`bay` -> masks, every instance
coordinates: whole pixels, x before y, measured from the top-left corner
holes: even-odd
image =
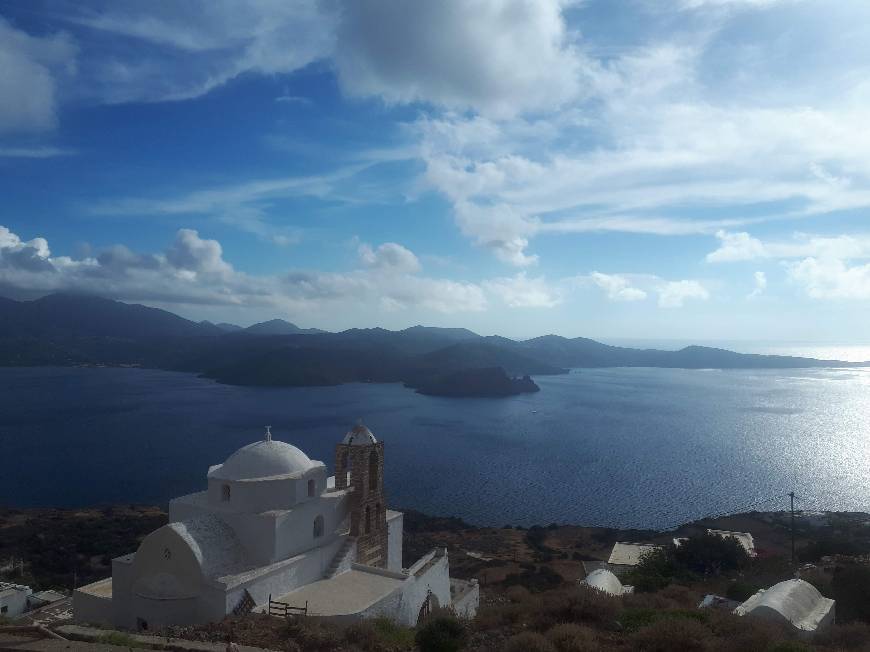
[[[582,369],[563,376],[537,377],[542,392],[503,399],[453,399],[418,395],[398,384],[355,384],[322,388],[256,388],[228,386],[187,374],[140,369],[0,368],[0,505],[69,507],[124,503],[165,504],[172,497],[204,488],[208,465],[219,463],[239,447],[260,438],[267,423],[277,439],[290,442],[332,467],[335,445],[360,417],[386,445],[386,488],[392,505],[489,525],[567,523],[620,527],[666,528],[706,515],[746,508],[786,509],[788,491],[796,491],[804,509],[870,510],[870,371],[859,369],[765,370]]]

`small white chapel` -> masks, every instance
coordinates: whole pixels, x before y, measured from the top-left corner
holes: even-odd
[[[173,499],[169,506],[169,523],[146,536],[136,552],[112,560],[112,576],[76,590],[73,597],[74,621],[141,630],[156,630],[168,625],[215,622],[230,614],[261,612],[298,613],[340,621],[383,616],[411,626],[436,607],[452,607],[459,615],[473,616],[480,600],[478,583],[450,578],[447,549],[436,548],[405,569],[402,564],[403,514],[387,508],[384,490],[384,445],[361,423],[350,430],[336,448],[334,476],[328,476],[326,466],[289,443],[273,440],[268,426],[264,438],[237,450],[224,463],[209,467],[206,490]]]

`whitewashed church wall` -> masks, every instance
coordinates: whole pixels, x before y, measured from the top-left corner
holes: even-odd
[[[449,566],[447,554],[436,557],[435,562],[420,575],[414,575],[403,585],[403,598],[398,618],[399,622],[410,626],[415,625],[421,608],[430,590],[437,600],[437,606],[446,607],[451,605]]]
[[[72,602],[73,612],[76,622],[82,624],[92,624],[112,626],[116,624],[114,617],[113,598],[95,595],[78,590],[73,592]]]
[[[403,538],[403,513],[394,512],[399,515],[388,520],[388,551],[387,568],[392,571],[400,572],[402,568]],[[388,519],[391,514],[388,510]]]
[[[295,509],[278,517],[275,541],[275,560],[291,557],[330,541],[334,537],[337,530],[346,517],[346,496],[341,494],[333,496],[329,495],[297,505]],[[314,538],[314,524],[316,516],[322,516],[324,521],[323,536]]]
[[[300,587],[321,579],[336,553],[342,544],[344,539],[335,539],[328,545],[310,550],[291,563],[283,564],[268,574],[259,576],[247,582],[234,586],[232,590],[226,593],[225,608],[227,613],[237,605],[246,588],[257,605],[265,604],[270,594],[276,599]]]

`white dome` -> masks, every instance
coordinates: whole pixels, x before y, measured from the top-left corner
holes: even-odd
[[[346,434],[342,442],[345,445],[363,446],[376,444],[377,440],[371,431],[367,427],[362,424],[358,424]]]
[[[619,596],[624,593],[624,589],[619,579],[610,571],[606,569],[596,569],[589,574],[581,583],[610,595]]]
[[[296,447],[284,442],[268,439],[247,445],[235,452],[222,464],[211,469],[207,477],[228,480],[236,480],[257,479],[301,473],[311,468],[314,464],[306,454]]]

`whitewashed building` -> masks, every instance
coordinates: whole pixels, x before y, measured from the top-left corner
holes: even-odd
[[[475,613],[480,595],[477,584],[449,578],[447,549],[435,549],[408,568],[402,568],[403,513],[388,509],[383,488],[384,447],[365,426],[357,425],[336,447],[335,476],[328,476],[326,466],[290,444],[274,440],[268,427],[265,438],[237,450],[224,463],[209,467],[206,490],[171,500],[168,523],[146,537],[136,552],[114,559],[111,577],[76,590],[72,601],[75,621],[101,623],[132,629],[151,630],[170,624],[189,624],[217,621],[229,614],[269,609],[269,600],[306,610],[309,615],[343,620],[383,615],[404,624],[414,625],[422,613],[439,606],[450,606],[469,616]]]
[[[741,616],[751,616],[785,623],[800,635],[810,635],[826,629],[835,621],[835,601],[824,597],[813,585],[801,579],[793,579],[781,582],[767,589],[762,589],[734,609],[734,613]]]
[[[708,529],[706,533],[718,536],[721,538],[735,538],[749,557],[757,557],[753,536],[751,533],[713,529]]]
[[[0,616],[11,618],[19,616],[28,609],[28,599],[32,594],[32,589],[28,586],[4,582],[0,582]]]
[[[607,569],[600,568],[593,571],[583,580],[579,583],[603,592],[613,596],[620,596],[626,594],[633,593],[634,590],[632,586],[623,585],[617,576]]]
[[[607,564],[617,566],[636,566],[640,561],[643,556],[664,549],[660,545],[640,543],[618,542],[613,545]]]

